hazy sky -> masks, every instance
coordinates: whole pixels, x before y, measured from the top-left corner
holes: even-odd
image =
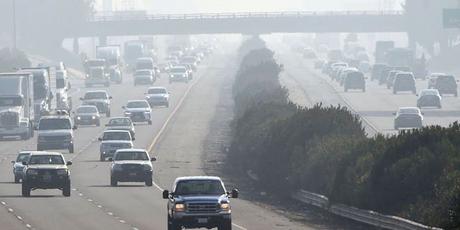
[[[395,9],[400,9],[400,4],[405,0],[283,0],[285,1],[277,0],[167,0],[112,0],[116,9],[131,8],[138,9],[143,8],[153,12],[162,13],[181,13],[204,12],[226,12],[249,11],[294,11],[317,10],[364,10]],[[98,8],[101,8],[102,0],[96,0]]]

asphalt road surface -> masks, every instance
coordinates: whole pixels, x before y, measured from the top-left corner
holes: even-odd
[[[399,133],[394,128],[394,117],[393,113],[400,107],[416,107],[417,96],[411,93],[402,92],[394,95],[391,90],[386,88],[386,85],[378,85],[377,81],[366,80],[366,92],[359,91],[354,91],[344,92],[344,89],[336,82],[331,80],[328,76],[313,68],[314,61],[303,58],[300,54],[293,51],[288,45],[273,39],[268,39],[268,47],[274,51],[279,62],[283,64],[285,70],[282,74],[281,79],[282,84],[288,88],[291,100],[301,105],[310,106],[320,102],[324,105],[341,105],[346,106],[351,110],[361,116],[367,132],[370,136],[380,133],[386,135],[393,135]],[[442,99],[442,109],[434,108],[423,108],[424,117],[423,126],[440,125],[445,127],[453,122],[457,121],[460,116],[460,99],[450,95],[445,95]],[[417,92],[427,88],[428,81],[416,79],[416,84]]]
[[[155,107],[153,111],[153,125],[141,124],[136,126],[136,136],[135,147],[149,149],[158,160],[154,164],[154,187],[147,187],[139,183],[122,183],[117,187],[110,187],[109,168],[110,162],[99,162],[99,143],[97,139],[103,131],[105,127],[80,127],[75,132],[75,154],[64,152],[65,158],[74,162],[71,167],[72,197],[62,197],[60,190],[34,190],[31,198],[22,198],[21,193],[21,185],[13,183],[12,165],[10,161],[14,160],[18,150],[36,150],[36,138],[27,141],[5,140],[0,142],[0,229],[14,230],[19,229],[67,230],[117,229],[148,229],[161,230],[166,229],[166,202],[161,197],[161,191],[170,187],[177,176],[205,175],[203,148],[204,138],[208,135],[209,124],[216,112],[219,95],[227,77],[231,76],[235,70],[235,54],[229,51],[238,49],[236,45],[219,50],[203,63],[192,81],[187,84],[181,83],[168,84],[166,76],[158,80],[155,85],[168,87],[171,94],[170,108]],[[273,210],[255,204],[243,197],[233,201],[233,229],[245,230],[292,229],[316,229],[294,221]],[[112,98],[112,116],[122,116],[122,107],[129,99],[142,99],[148,86],[134,86],[129,76],[125,74],[125,80],[122,85],[112,85],[108,90]],[[83,87],[81,76],[72,76],[74,108],[79,105],[78,98],[82,96],[87,89]],[[108,119],[104,117],[100,123],[104,124]]]

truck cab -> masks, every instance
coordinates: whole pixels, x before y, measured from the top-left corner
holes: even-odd
[[[0,75],[0,138],[14,136],[20,137],[21,139],[26,140],[33,136],[34,132],[34,109],[33,96],[33,81],[31,73],[5,73]]]
[[[86,75],[85,81],[85,85],[86,87],[90,87],[94,85],[104,85],[105,87],[109,87],[110,85],[110,79],[108,73],[106,73],[105,68],[100,66],[95,66],[97,67],[91,67],[88,69],[88,73]]]
[[[69,92],[71,86],[68,78],[67,71],[63,70],[57,70],[56,73],[56,110],[65,110],[69,113],[72,109],[72,97],[69,95],[68,90]]]
[[[224,184],[219,177],[197,176],[192,177],[180,177],[176,179],[173,185],[172,192],[165,190],[163,192],[163,198],[168,200],[167,209],[168,230],[178,230],[184,228],[206,228],[210,229],[216,227],[220,230],[231,230],[232,226],[230,198],[238,198],[238,189],[233,189],[231,193],[226,191]]]

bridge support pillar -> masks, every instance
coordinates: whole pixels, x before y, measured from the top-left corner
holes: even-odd
[[[100,36],[99,39],[99,46],[106,46],[107,44],[107,36]]]
[[[79,54],[80,53],[79,42],[79,38],[74,38],[73,41],[73,51],[75,54]]]

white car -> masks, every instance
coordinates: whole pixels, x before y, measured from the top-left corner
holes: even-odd
[[[145,100],[130,100],[132,101],[128,101],[127,105],[121,107],[125,110],[124,113],[125,117],[129,117],[133,122],[147,122],[150,126],[152,123],[152,119],[151,115],[152,111],[150,106],[148,102]]]
[[[188,83],[189,79],[188,73],[188,69],[184,66],[174,66],[174,67],[170,69],[169,74],[170,72],[169,83],[176,82],[183,82]]]
[[[442,98],[438,90],[436,89],[423,89],[423,91],[422,89],[418,95],[417,103],[417,107],[419,108],[426,107],[433,107],[442,108],[441,102]]]
[[[136,139],[131,136],[129,131],[125,130],[107,130],[103,133],[102,137],[98,138],[99,141],[101,141],[100,148],[100,161],[105,161],[105,159],[112,157],[118,149],[126,149],[133,148],[134,145],[133,142]]]
[[[131,119],[127,117],[114,117],[109,120],[109,122],[104,126],[106,126],[106,130],[128,130],[133,138],[135,137],[135,126]]]
[[[169,98],[170,94],[165,87],[150,87],[145,94],[146,95],[145,97],[151,107],[156,106],[162,106],[169,107]]]
[[[157,159],[153,157],[151,158],[146,150],[142,149],[121,149],[117,150],[112,160],[111,168],[110,173],[111,183],[110,181],[111,186],[117,186],[119,182],[144,182],[146,186],[153,186],[153,167],[151,162]]]
[[[134,74],[134,85],[146,84],[151,85],[155,82],[155,75],[153,71],[154,70],[146,69],[140,69],[142,70],[137,70]]]
[[[398,130],[401,128],[421,128],[423,124],[423,114],[418,107],[400,107],[396,113],[394,113],[395,117],[394,122],[394,129]]]

